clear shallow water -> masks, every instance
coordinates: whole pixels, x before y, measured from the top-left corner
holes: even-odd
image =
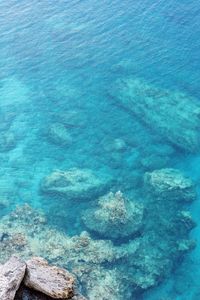
[[[167,159],[162,157],[162,161],[155,160],[141,167],[137,165],[144,157],[148,158],[165,145],[169,145],[168,141],[157,135],[126,111],[113,103],[110,95],[117,79],[127,76],[139,77],[158,87],[181,91],[199,99],[200,72],[199,68],[200,6],[196,1],[150,1],[85,1],[21,1],[6,1],[2,0],[0,6],[0,109],[6,121],[2,118],[2,132],[9,134],[10,143],[7,148],[1,147],[0,194],[3,201],[1,213],[5,215],[18,204],[27,203],[36,208],[44,211],[50,224],[71,235],[78,234],[85,229],[80,221],[81,210],[92,204],[79,202],[75,205],[65,204],[39,192],[42,179],[56,169],[66,170],[73,167],[91,169],[101,177],[109,176],[115,179],[110,189],[114,191],[120,190],[130,197],[137,195],[144,172],[164,167],[178,167],[198,182],[200,176],[198,154],[192,155],[174,149]],[[171,275],[170,281],[160,288],[145,295],[145,299],[162,299],[162,295],[174,299],[192,299],[199,286],[192,274],[198,275],[200,253],[197,242],[197,248],[186,261],[187,267],[187,275],[184,266]],[[73,126],[67,126],[71,141],[67,146],[61,145],[50,137],[51,125],[62,121],[61,114],[66,112],[75,113],[77,120]],[[113,152],[112,144],[115,139],[122,139],[125,143],[125,150]],[[176,282],[188,282],[188,290],[174,288]],[[198,201],[191,207],[194,218],[198,223]],[[198,227],[192,232],[198,242]],[[153,144],[157,148],[152,150]]]

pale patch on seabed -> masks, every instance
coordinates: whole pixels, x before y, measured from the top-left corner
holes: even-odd
[[[19,105],[17,106],[22,105],[22,106],[28,102],[30,102],[29,90],[28,87],[19,80],[14,76],[12,76],[0,81],[0,108],[7,107],[5,106]]]

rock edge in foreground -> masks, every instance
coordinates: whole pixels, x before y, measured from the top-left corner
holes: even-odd
[[[25,262],[16,256],[12,256],[5,264],[0,266],[0,296],[1,300],[23,300],[25,294],[25,299],[27,299],[27,293],[28,293],[28,300],[35,299],[39,300],[46,299],[69,299],[86,300],[83,296],[77,294],[75,290],[75,280],[74,276],[64,269],[49,265],[45,259],[38,257],[34,257],[26,262]],[[39,296],[34,296],[35,292],[39,292]],[[27,289],[28,287],[28,292],[27,291],[23,294],[23,289]],[[33,298],[30,296],[33,290]],[[16,292],[20,289],[19,293]]]

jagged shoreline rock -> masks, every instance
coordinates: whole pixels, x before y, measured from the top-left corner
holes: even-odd
[[[0,266],[0,300],[44,300],[57,299],[64,300],[68,299],[77,300],[86,300],[85,298],[77,293],[75,289],[75,280],[74,276],[64,269],[49,265],[45,259],[39,257],[35,257],[25,262],[16,256],[12,256],[5,264]]]

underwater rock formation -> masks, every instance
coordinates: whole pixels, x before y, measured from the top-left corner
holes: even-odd
[[[181,223],[180,224],[180,228],[185,231],[189,231],[193,229],[196,225],[196,224],[192,218],[191,213],[188,211],[182,210],[184,211],[179,211],[178,215],[177,216],[177,222]]]
[[[195,223],[192,219],[189,212],[185,210],[185,205],[196,199],[196,195],[195,186],[191,180],[183,175],[178,169],[162,169],[160,170],[156,170],[150,173],[146,173],[144,179],[146,191],[148,195],[147,200],[147,208],[152,218],[148,221],[147,228],[150,232],[153,230],[156,235],[160,237],[160,245],[163,245],[163,253],[166,248],[173,258],[175,262],[177,258],[181,259],[182,255],[193,249],[195,246],[195,242],[189,239],[189,232],[195,227]]]
[[[71,237],[49,226],[44,215],[31,209],[28,205],[18,208],[14,212],[0,220],[1,241],[0,246],[0,261],[4,261],[14,253],[20,255],[27,259],[35,255],[43,257],[51,263],[68,269],[78,277],[78,281],[90,300],[102,299],[124,300],[125,295],[128,299],[138,299],[143,292],[159,284],[171,273],[177,262],[183,259],[184,255],[193,249],[196,244],[188,237],[195,224],[185,206],[195,199],[195,187],[191,180],[185,177],[180,171],[172,169],[163,169],[145,173],[144,185],[141,189],[141,194],[139,198],[139,204],[127,199],[120,193],[110,193],[98,199],[97,208],[89,208],[82,214],[85,223],[89,228],[108,239],[97,239],[98,234],[92,237],[86,232]],[[128,236],[123,236],[125,228],[123,221],[127,222]],[[134,234],[136,228],[143,231],[141,235]],[[97,218],[96,222],[99,227],[95,226],[92,218]],[[122,232],[116,224],[121,224]],[[112,243],[122,238],[121,242]],[[132,225],[136,220],[136,226]],[[81,187],[78,192],[81,194]],[[81,179],[78,184],[82,184]],[[145,218],[143,215],[145,209]]]
[[[135,289],[135,293],[139,289],[143,291],[151,287],[155,286],[169,276],[176,264],[182,260],[185,254],[195,248],[195,242],[189,238],[190,231],[194,228],[195,224],[190,215],[185,209],[184,205],[189,203],[195,199],[195,187],[191,180],[184,176],[180,171],[172,169],[162,169],[145,174],[144,183],[144,204],[146,212],[143,234],[139,240],[139,244],[135,251],[128,251],[126,263],[118,268],[127,276],[127,280]]]
[[[144,209],[142,205],[133,201],[127,200],[120,191],[116,193],[110,193],[102,197],[98,201],[98,207],[86,210],[83,214],[82,218],[86,226],[89,230],[97,233],[106,238],[117,239],[126,238],[139,232],[143,228],[143,223]]]
[[[71,299],[74,293],[74,283],[75,279],[70,273],[63,269],[54,266],[50,266],[47,261],[43,259],[38,257],[34,257],[26,262],[26,274],[24,279],[24,283],[27,287],[37,291],[41,292],[46,295],[56,299]]]
[[[58,122],[63,124],[66,128],[80,128],[85,126],[86,122],[87,121],[86,116],[82,111],[76,110],[67,110],[67,111],[60,113],[55,113],[53,114],[53,118]]]
[[[123,279],[123,273],[121,273],[114,269],[106,270],[100,267],[98,267],[92,271],[88,279],[89,280],[85,280],[88,297],[88,299],[93,300],[99,299],[104,300],[102,299],[117,300],[132,299],[136,300],[132,293],[132,288],[128,285],[127,287],[126,284],[122,279]]]
[[[3,265],[0,266],[0,299],[3,300],[13,300],[18,289],[24,277],[26,268],[26,264],[18,258],[13,256]]]
[[[129,78],[124,78],[117,81],[113,90],[111,93],[117,103],[135,115],[138,119],[176,146],[189,152],[197,152],[200,148],[200,137],[199,133],[200,125],[200,107],[198,101],[194,98],[188,96],[180,92],[172,92],[168,90],[155,87],[154,85],[146,83],[145,81],[128,77]]]
[[[70,146],[72,142],[72,138],[67,128],[61,123],[55,123],[51,125],[48,131],[47,136],[50,141],[51,142],[58,145],[63,146]]]
[[[91,170],[87,169],[78,169],[74,168],[66,171],[57,170],[52,173],[48,176],[44,178],[41,184],[41,188],[42,192],[52,194],[56,194],[64,197],[70,200],[77,200],[88,199],[95,196],[98,196],[107,189],[110,182],[110,178],[100,178],[95,175]]]
[[[164,169],[156,170],[150,173],[146,173],[145,176],[145,182],[147,186],[148,186],[152,193],[159,197],[168,199],[168,201],[173,200],[186,202],[190,202],[194,200],[195,200],[196,196],[195,186],[191,180],[183,175],[179,170],[170,168],[168,168]]]
[[[103,299],[104,295],[104,290],[107,291],[107,297],[112,299],[113,290],[110,285],[113,280],[116,284],[122,287],[115,290],[115,294],[118,295],[118,299],[123,299],[123,295],[127,293],[126,289],[131,292],[131,287],[122,282],[117,282],[117,279],[112,279],[112,275],[118,278],[123,278],[117,269],[113,274],[108,265],[112,265],[117,267],[118,263],[129,256],[129,252],[134,253],[139,245],[139,240],[135,239],[131,244],[125,247],[121,246],[114,246],[110,240],[93,240],[87,232],[83,232],[80,236],[76,236],[70,237],[48,226],[43,215],[33,210],[27,205],[16,209],[16,211],[7,216],[3,217],[0,222],[0,230],[3,234],[0,245],[0,261],[4,262],[14,253],[23,256],[26,260],[35,255],[44,257],[53,264],[63,267],[67,265],[70,271],[77,276],[79,281],[85,290],[87,295],[96,295],[98,289],[98,294],[102,296],[98,299]],[[20,235],[24,243],[21,243],[21,239],[17,238]],[[95,285],[99,283],[99,288]],[[89,298],[93,300],[97,298]]]
[[[104,144],[104,149],[109,152],[124,152],[127,148],[127,146],[124,140],[120,138],[115,138],[117,139],[110,139],[109,141],[109,139],[104,142],[105,146]]]
[[[141,159],[141,164],[144,169],[144,170],[149,171],[156,169],[162,168],[167,166],[170,160],[170,158],[166,156],[162,156],[154,154],[151,154],[144,157]]]

